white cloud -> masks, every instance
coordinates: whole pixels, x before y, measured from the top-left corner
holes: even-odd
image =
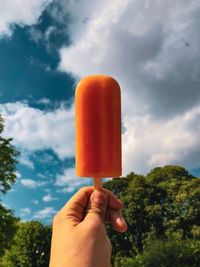
[[[27,207],[25,208],[21,208],[20,211],[20,216],[22,216],[23,217],[31,214],[31,209]]]
[[[38,30],[34,27],[31,27],[29,30],[29,34],[31,39],[37,44],[38,44],[43,37],[42,34],[42,32]]]
[[[72,42],[71,46],[63,47],[60,51],[60,69],[80,78],[96,73],[103,73],[114,76],[120,83],[122,90],[122,104],[123,126],[127,129],[123,137],[123,164],[124,174],[130,171],[147,172],[152,166],[167,164],[183,164],[189,168],[198,167],[200,162],[199,129],[194,125],[199,125],[200,119],[198,114],[200,99],[200,35],[199,24],[200,2],[196,0],[186,1],[156,1],[148,0],[142,1],[138,0],[132,1],[115,1],[115,5],[111,2],[104,0],[97,0],[92,8],[93,12],[89,12],[91,0],[84,1],[83,14],[81,1],[74,1],[69,5],[61,0],[62,11],[72,16],[71,23],[69,27]]]
[[[87,178],[81,178],[76,176],[75,173],[75,168],[67,168],[69,169],[65,169],[63,174],[57,175],[56,181],[55,185],[62,187],[57,190],[58,193],[70,193],[77,189],[78,188],[82,186],[87,185],[91,182],[91,179]]]
[[[49,153],[47,152],[45,152],[43,153],[41,158],[37,159],[38,162],[41,162],[39,163],[43,165],[48,164],[53,165],[57,164],[57,162],[53,156]],[[37,157],[37,156],[38,155],[34,156]]]
[[[1,205],[6,208],[9,209],[11,209],[10,205],[6,203],[1,201]]]
[[[21,173],[17,170],[15,173],[15,174],[18,180],[19,179],[22,177]]]
[[[83,33],[78,36],[71,31],[73,42],[71,46],[63,47],[60,51],[61,62],[60,63],[60,69],[77,76],[81,77],[95,73],[106,73],[115,76],[122,86],[122,97],[124,103],[123,108],[123,113],[140,114],[148,111],[157,115],[169,116],[176,112],[185,110],[199,101],[200,95],[199,87],[200,61],[199,46],[200,40],[198,16],[200,9],[199,1],[195,0],[189,1],[147,1],[141,2],[140,0],[132,1],[116,1],[114,6],[112,2],[102,1],[98,0],[91,14],[87,14],[88,18],[87,23],[81,22],[74,19],[80,16],[82,19],[81,9],[75,9],[79,2],[74,3],[72,17],[72,28],[79,26],[79,31]],[[90,5],[90,1],[84,1],[86,8]],[[63,4],[67,11],[68,11],[68,4]],[[171,109],[167,109],[170,105]]]
[[[48,193],[50,193],[51,190],[49,188],[45,188],[44,191]]]
[[[47,149],[52,149],[57,155],[61,159],[68,157],[74,156],[74,105],[69,109],[67,109],[62,105],[55,110],[51,111],[44,111],[28,106],[28,104],[20,102],[14,103],[8,103],[0,105],[0,112],[5,119],[5,128],[4,135],[8,137],[14,137],[13,143],[22,151],[21,163],[31,168],[34,168],[33,164],[28,157],[30,153],[40,150]]]
[[[55,200],[58,199],[52,196],[52,195],[48,193],[48,194],[43,197],[43,201],[46,202],[50,202]]]
[[[50,53],[52,52],[52,38],[54,35],[55,34],[66,35],[66,31],[68,30],[60,29],[59,27],[50,25],[44,32],[42,31],[38,28],[33,26],[29,29],[29,33],[30,39],[36,43],[38,46],[38,44],[42,44],[46,46],[47,51]],[[41,62],[38,62],[33,59],[32,58],[32,63],[36,63],[44,67],[45,67],[46,71],[48,71],[50,70],[50,66],[49,65],[41,64]],[[50,8],[48,12],[50,12],[51,9]],[[44,104],[46,104],[45,102]]]
[[[36,212],[35,213],[33,217],[35,219],[46,219],[53,216],[56,212],[57,211],[53,208],[55,207],[45,207],[45,208]]]
[[[45,175],[42,173],[38,173],[37,175],[38,177],[43,179],[47,178],[46,175]]]
[[[34,164],[29,158],[29,154],[26,152],[23,153],[22,149],[19,151],[21,152],[19,160],[20,163],[28,168],[33,169],[34,169]]]
[[[31,25],[36,24],[40,16],[44,10],[53,0],[33,0],[35,1],[29,0],[24,1],[18,0],[2,0],[4,1],[0,1],[0,35],[11,35],[15,25],[18,25],[22,27],[26,25]]]
[[[200,105],[180,115],[178,115],[167,120],[156,120],[150,116],[127,117],[125,123],[127,130],[123,135],[123,146],[124,172],[129,172],[133,171],[142,172],[147,171],[153,167],[168,164],[182,164],[189,168],[195,168],[199,166],[200,152]]]
[[[36,103],[41,104],[47,105],[51,103],[50,99],[46,98],[40,98],[42,99],[38,100],[39,101]]]
[[[47,182],[36,181],[31,179],[21,179],[20,182],[22,185],[28,188],[31,188],[32,189],[37,187],[44,186]]]

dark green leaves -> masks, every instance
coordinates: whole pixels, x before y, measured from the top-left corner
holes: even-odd
[[[3,121],[2,117],[0,115],[0,192],[4,193],[10,189],[12,184],[15,182],[16,178],[16,172],[15,174],[16,169],[16,165],[17,161],[16,158],[19,154],[19,153],[11,143],[12,142],[12,138],[7,139],[1,136],[2,133],[4,128]]]
[[[146,177],[131,173],[125,178],[110,182],[106,186],[117,194],[124,203],[123,213],[128,224],[128,230],[126,234],[117,233],[108,226],[108,232],[113,248],[113,262],[118,262],[118,258],[130,265],[115,265],[118,266],[138,266],[136,265],[131,265],[132,260],[141,255],[157,240],[163,240],[171,242],[170,239],[172,235],[176,236],[175,241],[169,246],[173,251],[172,247],[177,244],[179,252],[179,244],[188,240],[200,242],[200,179],[189,174],[183,167],[177,166],[166,166],[153,169]],[[162,266],[161,263],[157,264],[156,261],[154,265],[137,265],[140,266]],[[159,244],[161,247],[165,242]]]

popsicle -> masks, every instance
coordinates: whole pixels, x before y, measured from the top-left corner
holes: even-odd
[[[121,176],[122,169],[121,154],[121,100],[120,87],[116,80],[109,76],[103,75],[93,75],[85,78],[80,81],[76,88],[75,95],[75,126],[76,132],[75,136],[76,156],[76,175],[82,177],[94,177],[94,187],[102,187],[102,177],[113,177]]]

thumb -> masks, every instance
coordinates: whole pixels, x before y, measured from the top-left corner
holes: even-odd
[[[108,199],[108,195],[102,190],[94,190],[94,191],[91,195],[88,207],[87,212],[85,219],[89,219],[98,220],[104,221],[106,214]]]

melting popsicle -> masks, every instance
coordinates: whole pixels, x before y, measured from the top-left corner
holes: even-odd
[[[120,87],[116,80],[109,76],[103,75],[92,75],[94,76],[89,76],[81,80],[77,86],[75,94],[75,121],[76,135],[75,139],[76,147],[76,175],[83,177],[94,177],[94,186],[98,187],[102,186],[101,178],[106,177],[112,177],[121,176],[122,169],[121,164],[121,104]]]

